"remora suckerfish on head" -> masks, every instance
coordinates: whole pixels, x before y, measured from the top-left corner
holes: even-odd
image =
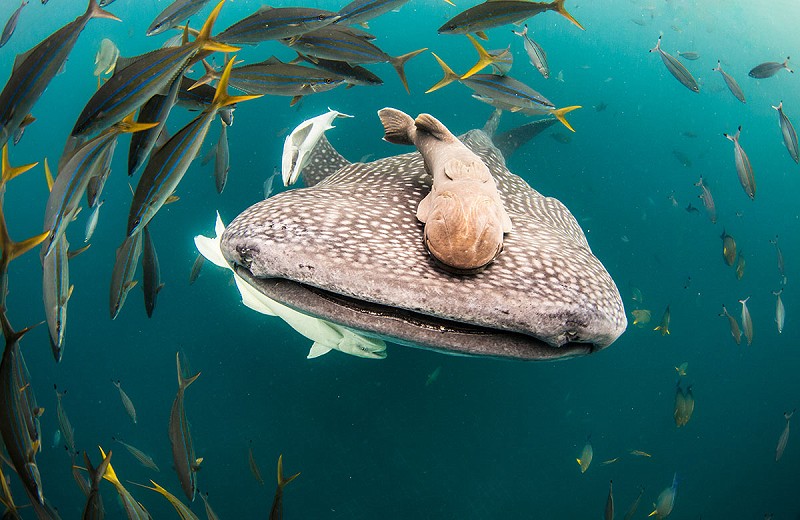
[[[431,190],[431,177],[421,154],[414,152],[366,163],[347,163],[322,136],[303,175],[308,188],[287,191],[255,204],[238,216],[222,234],[220,249],[237,274],[260,293],[293,309],[369,335],[408,345],[458,354],[520,359],[556,359],[592,353],[613,343],[628,325],[618,289],[602,264],[592,253],[576,220],[558,200],[540,195],[523,180],[506,169],[504,158],[485,132],[474,129],[459,138],[487,167],[514,228],[503,237],[503,250],[481,273],[456,274],[443,270],[432,260],[423,243],[423,227],[416,217],[418,205]]]

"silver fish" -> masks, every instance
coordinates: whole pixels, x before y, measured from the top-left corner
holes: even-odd
[[[679,57],[681,57],[685,59],[693,61],[699,59],[700,55],[700,53],[696,51],[688,51],[684,52],[678,51],[677,53]]]
[[[90,490],[82,516],[82,520],[102,520],[105,516],[105,512],[99,488],[100,483],[110,462],[110,460],[113,452],[109,451],[97,468],[94,468],[86,452],[83,453],[85,465],[89,474]]]
[[[142,261],[143,273],[143,284],[144,298],[147,315],[151,317],[155,307],[158,294],[164,285],[161,281],[160,268],[158,259],[152,237],[149,231],[149,226],[145,226],[143,233],[143,257]]]
[[[710,190],[703,180],[702,175],[699,180],[695,185],[696,186],[701,188],[702,192],[699,196],[702,200],[704,205],[712,224],[715,224],[717,220],[717,216],[715,203],[712,195]]]
[[[127,237],[121,246],[117,249],[115,263],[112,272],[112,277],[110,295],[110,315],[112,320],[116,318],[120,311],[124,303],[128,293],[137,283],[134,279],[135,274],[142,248],[142,241],[141,232],[137,232],[132,235]]]
[[[146,35],[149,36],[159,34],[175,26],[194,15],[208,3],[208,0],[176,0],[162,11],[154,20],[147,29]]]
[[[125,391],[121,387],[121,383],[119,380],[115,381],[111,381],[118,390],[120,397],[122,403],[125,409],[129,416],[136,425],[137,422],[137,416],[135,408],[131,400]]]
[[[746,193],[752,200],[755,197],[756,187],[753,170],[749,159],[739,142],[741,130],[741,126],[739,126],[736,133],[732,135],[725,133],[722,135],[734,143],[734,155],[737,174],[741,185]]]
[[[775,461],[778,462],[782,456],[785,450],[788,441],[788,437],[790,432],[790,420],[796,410],[792,410],[792,412],[785,412],[784,417],[786,421],[785,427],[780,436],[776,449]]]
[[[396,11],[410,0],[354,0],[339,10],[337,14],[339,17],[335,23],[342,25],[364,25],[370,20],[390,11]]]
[[[19,17],[23,8],[28,4],[28,0],[22,0],[20,5],[12,14],[6,24],[0,36],[0,47],[4,46],[12,36],[16,28]]]
[[[773,106],[777,111],[779,115],[779,123],[785,145],[792,158],[796,163],[800,162],[800,152],[798,149],[798,139],[797,134],[791,122],[782,110],[782,100],[777,107]]]
[[[631,505],[625,515],[623,520],[631,520],[637,511],[642,495],[643,497],[644,489],[642,486],[637,497]]]
[[[738,302],[742,304],[741,318],[743,331],[746,338],[748,346],[751,345],[753,336],[753,329],[752,320],[746,303],[749,299],[749,297]]]
[[[725,317],[729,320],[730,332],[738,346],[741,342],[741,332],[738,323],[734,317],[728,312],[724,304],[723,305],[723,312],[718,316]]]
[[[214,175],[217,192],[221,194],[226,186],[230,166],[229,159],[229,147],[227,133],[227,125],[222,121],[220,133],[216,147]]]
[[[722,69],[721,64],[719,60],[717,66],[711,70],[720,72],[722,76],[724,81],[731,92],[735,97],[743,103],[746,103],[745,97],[743,92],[739,86],[735,79]]]
[[[181,487],[190,502],[194,500],[197,487],[197,478],[196,473],[199,469],[199,465],[202,459],[196,458],[189,424],[186,415],[184,405],[184,394],[186,389],[200,376],[199,372],[193,376],[189,377],[182,370],[180,358],[180,354],[176,353],[177,372],[179,388],[171,409],[169,423],[169,436],[172,449],[174,467],[180,481]]]
[[[66,444],[67,451],[71,454],[77,455],[75,447],[74,429],[73,428],[64,409],[62,400],[67,391],[59,392],[56,385],[53,386],[57,397],[57,417],[59,426]]]
[[[234,24],[218,34],[216,38],[221,42],[234,45],[243,44],[257,44],[264,41],[288,38],[295,39],[302,35],[329,25],[339,20],[339,15],[333,12],[319,9],[302,7],[276,7],[264,6],[251,15]]]
[[[776,297],[776,304],[775,319],[777,326],[779,334],[783,331],[785,320],[785,309],[782,301],[781,296],[783,289],[780,289],[778,292],[773,291],[773,293]]]
[[[152,457],[147,454],[141,450],[117,438],[113,438],[114,441],[120,444],[127,449],[130,454],[135,458],[144,466],[157,472],[160,472],[160,470],[152,458]]]
[[[785,269],[784,258],[781,249],[778,243],[778,236],[776,235],[775,239],[770,239],[770,243],[774,245],[776,249],[776,253],[777,263],[778,269],[781,276],[781,282],[784,286],[787,282],[787,278],[785,273]]]
[[[202,267],[205,261],[205,257],[199,253],[193,264],[190,274],[189,281],[190,285],[194,283],[197,279],[202,269]]]
[[[550,72],[545,51],[540,45],[528,36],[528,27],[525,23],[522,33],[513,31],[514,34],[523,38],[524,48],[529,58],[531,63],[542,75],[545,79],[549,78]]]
[[[759,65],[750,70],[748,74],[750,77],[760,79],[768,78],[774,76],[779,70],[785,69],[792,73],[794,72],[788,65],[789,57],[787,57],[785,61],[781,63],[779,62],[766,62]]]
[[[89,242],[95,231],[99,218],[99,211],[103,204],[105,200],[101,200],[98,204],[95,205],[87,220],[85,232],[85,238],[84,242]]]
[[[109,74],[113,72],[120,54],[120,52],[114,42],[107,38],[104,38],[101,42],[95,57],[95,66],[94,75],[99,76]]]
[[[700,90],[698,83],[688,70],[674,57],[661,49],[660,45],[662,36],[659,36],[657,44],[650,52],[657,51],[669,72],[682,84],[693,92],[698,93]]]
[[[613,484],[613,481],[609,481],[609,490],[605,509],[604,516],[604,520],[614,520],[615,513],[614,512]]]
[[[580,29],[585,29],[564,7],[565,0],[554,0],[548,3],[544,2],[533,2],[526,0],[494,0],[490,2],[483,2],[458,14],[443,24],[438,30],[438,34],[462,34],[473,33],[484,39],[488,39],[485,34],[486,30],[511,23],[518,23],[539,14],[552,10],[564,17]]]
[[[269,198],[272,194],[274,190],[274,182],[277,177],[282,173],[277,167],[275,167],[272,174],[264,181],[264,199]]]

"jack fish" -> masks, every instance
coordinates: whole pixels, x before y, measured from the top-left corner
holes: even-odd
[[[755,196],[756,188],[752,166],[747,155],[741,145],[739,141],[741,130],[741,126],[739,126],[736,133],[732,136],[726,133],[722,135],[734,143],[734,152],[736,169],[739,180],[746,194],[753,200]]]
[[[658,52],[663,62],[670,73],[682,84],[693,92],[698,93],[700,89],[698,83],[684,65],[679,62],[676,58],[662,50],[660,46],[662,36],[659,36],[656,46],[648,52]]]
[[[788,67],[788,61],[791,59],[788,56],[784,62],[766,62],[758,65],[749,71],[748,75],[753,78],[762,79],[772,77],[779,71],[785,69],[792,73],[795,71]]]
[[[743,103],[746,103],[745,97],[743,92],[733,77],[732,77],[722,69],[720,60],[717,65],[712,71],[719,71],[722,76],[724,81],[731,92],[735,97]]]
[[[749,296],[743,300],[738,300],[742,305],[741,317],[742,325],[745,337],[746,337],[748,346],[750,346],[752,342],[753,334],[753,327],[751,318],[747,304],[748,299],[749,301]]]
[[[773,106],[774,109],[778,112],[779,118],[779,123],[785,145],[791,157],[796,163],[800,162],[800,153],[798,150],[798,139],[797,134],[791,122],[782,110],[782,100],[777,107]]]

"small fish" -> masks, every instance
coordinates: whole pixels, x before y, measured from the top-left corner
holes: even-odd
[[[149,36],[159,34],[175,26],[194,15],[208,3],[208,0],[175,0],[160,13],[149,26],[146,35]]]
[[[158,141],[163,136],[167,141],[169,137],[166,128],[166,121],[173,107],[177,102],[179,91],[182,81],[182,77],[176,77],[168,87],[165,93],[154,95],[141,106],[137,118],[137,123],[145,123],[154,125],[145,131],[134,134],[131,139],[128,156],[128,175],[133,176],[146,161],[153,150],[160,147]]]
[[[154,461],[151,456],[148,455],[139,449],[117,438],[112,437],[111,439],[120,444],[127,449],[130,454],[142,465],[157,472],[160,472],[160,470]]]
[[[303,168],[310,162],[312,151],[327,130],[333,128],[332,122],[338,117],[345,118],[354,117],[343,113],[330,109],[327,113],[307,120],[298,125],[286,138],[283,146],[281,170],[284,186],[290,186],[298,180]]]
[[[205,511],[207,516],[207,520],[219,520],[218,516],[212,509],[209,503],[208,498],[208,494],[207,492],[204,494],[200,494],[202,500],[203,500]]]
[[[668,304],[665,310],[660,323],[657,327],[654,328],[655,331],[660,331],[662,336],[669,335],[670,333],[669,329],[670,319],[670,305]]]
[[[56,385],[53,386],[57,397],[57,417],[60,431],[61,431],[66,444],[67,450],[70,454],[78,455],[75,447],[74,430],[67,416],[63,406],[62,400],[67,391],[59,392]]]
[[[700,90],[698,83],[691,74],[676,58],[662,50],[660,46],[662,36],[659,36],[657,44],[650,52],[657,51],[669,72],[682,84],[690,90],[698,94]]]
[[[109,451],[97,468],[94,468],[85,450],[83,454],[86,467],[89,474],[90,490],[83,512],[82,520],[101,520],[105,517],[105,512],[99,488],[100,483],[110,462],[110,460],[113,452]]]
[[[136,412],[135,408],[131,400],[125,391],[121,387],[121,383],[119,380],[115,381],[111,381],[118,390],[120,397],[126,411],[134,423],[135,424],[137,423],[137,419]]]
[[[628,452],[634,456],[638,456],[647,458],[651,458],[653,456],[652,455],[646,452],[639,450],[632,450]]]
[[[149,226],[145,226],[143,234],[143,253],[142,257],[143,277],[143,284],[144,298],[146,310],[148,317],[152,316],[156,303],[157,296],[164,286],[161,280],[160,268],[158,258],[151,235],[149,231]]]
[[[192,268],[190,273],[189,282],[190,285],[194,283],[198,278],[205,260],[205,257],[201,254],[199,254],[193,263]]]
[[[105,200],[101,200],[97,205],[95,205],[87,220],[85,232],[85,237],[84,241],[86,244],[90,240],[93,235],[97,225],[99,218],[99,212]]]
[[[54,433],[51,448],[60,448],[60,444],[62,439],[62,435],[60,429],[57,428]]]
[[[746,262],[744,257],[741,251],[737,255],[736,272],[737,280],[741,280],[744,274],[745,270]]]
[[[731,235],[727,234],[724,229],[721,236],[723,249],[722,247],[723,258],[726,265],[732,266],[737,257],[736,244],[735,239]]]
[[[743,300],[738,300],[742,305],[741,319],[743,331],[746,338],[748,346],[750,346],[752,342],[753,334],[753,327],[751,318],[746,302],[749,300],[749,296]]]
[[[699,59],[700,55],[700,53],[695,51],[688,51],[684,52],[678,51],[677,53],[679,57],[681,57],[685,59],[693,61]]]
[[[644,488],[640,487],[639,493],[637,497],[631,505],[625,515],[623,520],[631,520],[635,514],[638,509],[639,504],[644,492]]]
[[[190,502],[194,500],[197,487],[197,478],[196,473],[203,458],[198,459],[195,455],[189,424],[187,420],[184,405],[184,394],[186,389],[200,376],[200,372],[190,377],[186,376],[181,367],[180,354],[176,353],[177,370],[179,387],[171,409],[169,423],[169,436],[172,449],[174,467],[180,481],[182,489]]]
[[[797,134],[792,124],[783,111],[782,104],[782,100],[777,107],[773,106],[774,109],[778,112],[779,118],[779,123],[785,145],[792,158],[796,163],[800,162],[800,152],[798,148],[798,139]]]
[[[248,460],[251,473],[255,479],[260,485],[264,485],[264,481],[262,477],[259,469],[255,460],[252,443],[251,440],[248,452]]]
[[[640,328],[651,321],[651,311],[644,309],[637,309],[632,311],[634,318],[633,325],[640,327]]]
[[[152,480],[149,481],[153,484],[153,487],[140,484],[133,484],[157,492],[166,498],[175,509],[182,520],[199,520],[197,516],[191,511],[191,509],[184,504],[176,497],[168,491]]]
[[[282,520],[283,516],[283,508],[282,504],[283,494],[283,488],[289,483],[299,476],[299,472],[286,479],[283,475],[282,462],[282,453],[279,457],[277,465],[277,478],[278,482],[273,502],[268,519],[271,520]]]
[[[475,74],[484,68],[491,65],[494,69],[499,71],[497,75],[505,75],[510,69],[513,62],[513,55],[509,48],[493,51],[488,51],[481,46],[479,42],[471,35],[467,34],[467,37],[473,45],[478,53],[479,57],[475,65],[460,78],[465,79]]]
[[[776,449],[775,461],[778,462],[782,456],[785,450],[788,441],[788,437],[790,432],[790,420],[796,410],[792,410],[792,412],[785,412],[784,417],[786,421],[785,427],[780,436]]]
[[[794,72],[788,65],[789,57],[787,57],[785,61],[781,63],[779,62],[766,62],[758,65],[752,69],[748,74],[750,77],[760,79],[772,77],[780,70],[785,69],[792,73]]]
[[[272,174],[264,181],[264,199],[268,198],[272,195],[274,188],[274,181],[282,172],[275,167]]]
[[[721,68],[721,63],[719,60],[717,66],[712,71],[718,71],[722,76],[724,81],[731,92],[737,99],[743,103],[746,103],[745,97],[743,92],[733,77],[732,77]]]
[[[604,520],[614,520],[614,509],[613,486],[613,481],[609,481],[609,490],[606,504],[604,514]]]
[[[671,487],[665,488],[659,495],[654,506],[654,510],[647,516],[655,516],[660,520],[668,517],[671,513],[674,507],[674,503],[678,484],[677,475],[675,473]]]
[[[724,303],[722,307],[723,312],[719,316],[728,318],[730,327],[731,334],[738,346],[741,342],[741,332],[738,323],[734,317],[730,315],[726,308]]]
[[[614,458],[606,460],[601,463],[604,465],[609,465],[614,463],[618,461],[619,459],[619,457],[614,457]]]
[[[117,317],[126,299],[128,293],[137,283],[134,278],[142,249],[142,240],[141,233],[137,232],[132,236],[127,237],[121,246],[117,248],[114,266],[112,270],[112,277],[110,293],[110,315],[112,320]]]
[[[785,309],[782,301],[781,296],[783,288],[776,292],[774,290],[772,294],[776,296],[776,304],[775,319],[777,326],[779,334],[781,334],[783,330],[785,321]]]
[[[643,302],[643,297],[642,293],[640,289],[635,287],[632,287],[631,292],[632,290],[632,300],[638,304],[641,305]]]
[[[694,398],[690,385],[685,392],[681,387],[680,380],[676,386],[674,414],[674,419],[677,427],[685,426],[690,420],[694,410]]]
[[[699,209],[694,206],[690,203],[689,203],[685,209],[688,213],[699,213]]]
[[[519,36],[523,39],[523,45],[531,63],[542,75],[545,79],[549,78],[550,72],[547,60],[546,54],[543,48],[528,35],[528,26],[525,24],[522,32],[511,31],[516,35]]]
[[[593,448],[591,444],[589,439],[588,439],[582,451],[580,458],[577,458],[576,460],[580,467],[581,473],[585,473],[588,469],[592,461],[593,455]]]
[[[432,371],[428,376],[426,380],[425,387],[429,386],[437,381],[439,376],[441,372],[441,365]]]
[[[22,0],[20,5],[12,14],[6,24],[0,36],[0,47],[4,46],[12,36],[16,28],[19,17],[23,8],[28,4],[28,0]]]
[[[784,286],[787,282],[787,278],[785,272],[785,268],[784,259],[781,248],[779,247],[778,240],[779,237],[776,234],[775,240],[771,239],[769,242],[775,245],[776,251],[777,263],[778,269],[782,279],[782,283]]]
[[[104,38],[101,42],[95,57],[95,66],[94,75],[98,76],[111,74],[114,70],[118,59],[120,55],[120,52],[114,42],[107,38]]]
[[[109,461],[103,476],[104,479],[112,483],[116,489],[120,499],[122,506],[126,513],[128,520],[150,520],[150,515],[144,508],[130,493],[119,480],[115,471]],[[103,449],[99,447],[101,455],[105,460],[106,455]]]
[[[462,34],[473,33],[487,41],[486,30],[512,23],[518,23],[534,16],[551,10],[557,12],[583,31],[583,27],[564,7],[565,0],[554,0],[548,3],[542,3],[525,0],[509,0],[495,5],[491,2],[483,2],[460,13],[443,24],[438,30],[438,34]]]
[[[692,166],[692,162],[688,156],[682,152],[678,150],[673,149],[672,152],[673,156],[680,162],[682,166],[687,168]]]
[[[701,188],[702,192],[699,196],[702,200],[710,220],[714,225],[717,220],[717,214],[714,200],[710,190],[703,180],[702,175],[696,184],[694,185]]]
[[[216,148],[214,173],[217,192],[221,194],[226,186],[230,166],[229,159],[229,149],[227,133],[227,125],[222,121],[221,129]]]
[[[688,367],[688,362],[684,362],[679,365],[680,366],[674,367],[677,372],[679,376],[684,377],[686,376],[686,371]]]
[[[370,20],[390,11],[396,11],[402,6],[408,2],[408,0],[354,0],[336,12],[339,17],[335,23],[341,25],[364,25]]]

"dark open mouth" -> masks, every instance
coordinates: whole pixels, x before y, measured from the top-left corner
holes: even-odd
[[[301,312],[362,332],[404,345],[462,355],[531,360],[555,360],[591,354],[599,349],[595,344],[570,342],[558,347],[554,347],[532,336],[473,325],[364,301],[323,290],[318,288],[281,278],[255,278],[246,268],[236,265],[236,273],[266,296]]]

